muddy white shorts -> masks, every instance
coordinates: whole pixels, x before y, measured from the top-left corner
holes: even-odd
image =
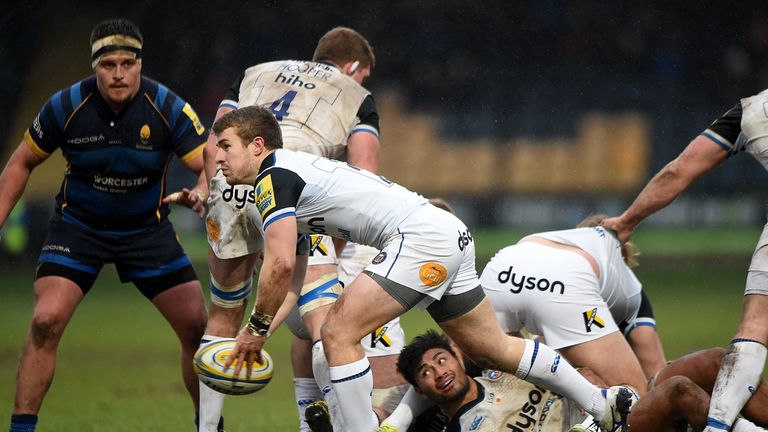
[[[206,219],[206,226],[208,242],[215,255],[221,259],[231,259],[259,252],[263,249],[263,236],[260,229],[261,225],[261,218],[255,205],[254,187],[247,185],[230,186],[227,182],[219,169],[211,181],[208,202],[208,213]]]

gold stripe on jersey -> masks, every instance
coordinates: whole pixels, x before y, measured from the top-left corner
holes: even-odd
[[[196,113],[190,105],[189,103],[186,103],[182,110],[188,117],[191,121],[198,135],[202,135],[205,130],[204,126],[201,123]]]
[[[24,140],[27,145],[32,152],[39,158],[44,159],[50,156],[50,153],[43,151],[35,141],[31,134],[29,133],[29,129],[27,129],[24,134]]]
[[[205,143],[203,143],[198,146],[180,158],[180,162],[186,163],[194,159],[203,153],[205,147]]]
[[[168,129],[169,130],[171,129],[170,125],[168,121],[160,109],[155,105],[153,100],[150,96],[150,95],[145,92],[144,95],[150,104],[160,116],[163,121]]]

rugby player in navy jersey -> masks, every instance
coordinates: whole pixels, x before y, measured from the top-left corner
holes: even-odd
[[[166,196],[165,181],[171,159],[175,155],[195,174],[202,174],[205,131],[191,106],[161,84],[142,76],[142,36],[137,26],[127,20],[115,19],[96,24],[90,39],[94,75],[56,93],[48,100],[34,120],[0,175],[0,227],[21,196],[32,171],[59,148],[68,164],[38,263],[34,285],[35,299],[34,312],[18,365],[16,392],[10,431],[34,431],[42,402],[52,382],[58,345],[65,328],[77,307],[94,283],[104,264],[115,263],[121,282],[132,282],[154,305],[169,323],[181,341],[181,376],[196,408],[198,397],[198,380],[192,368],[192,358],[206,325],[206,312],[200,284],[190,261],[178,241],[168,217],[170,201],[188,206],[201,213],[207,189],[203,175],[196,187]]]

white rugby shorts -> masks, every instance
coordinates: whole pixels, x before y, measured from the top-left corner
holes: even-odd
[[[430,205],[426,205],[419,208],[398,227],[397,232],[390,237],[382,249],[364,269],[382,277],[426,295],[433,300],[438,300],[444,296],[461,294],[476,288],[479,284],[475,267],[475,253],[474,243],[466,226],[451,213]],[[429,306],[425,301],[420,306]]]
[[[532,242],[522,242],[503,249],[487,264],[480,277],[480,282],[496,313],[497,318],[505,332],[515,332],[524,327],[533,333],[543,336],[546,344],[555,349],[587,342],[617,331],[618,327],[613,318],[605,301],[601,298],[597,276],[587,260],[577,253]]]
[[[254,186],[242,185],[230,186],[219,169],[216,174],[210,183],[208,206],[208,213],[206,217],[206,227],[208,242],[215,255],[221,259],[231,259],[259,252],[263,249],[263,238],[260,230],[261,218],[255,205]]]
[[[375,357],[391,355],[398,355],[405,345],[405,335],[400,323],[401,318],[397,317],[382,326],[374,332],[364,337],[361,341],[367,357]],[[347,287],[356,276],[369,264],[379,251],[371,247],[348,242],[339,258],[338,271],[339,280]]]

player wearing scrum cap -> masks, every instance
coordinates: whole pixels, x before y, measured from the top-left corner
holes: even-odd
[[[200,285],[190,261],[178,241],[168,217],[171,201],[191,207],[201,215],[207,189],[203,175],[197,186],[166,197],[165,179],[171,157],[175,155],[193,172],[199,175],[203,172],[204,129],[191,106],[161,84],[141,75],[143,39],[137,25],[125,20],[114,19],[96,25],[91,35],[92,64],[95,74],[54,94],[37,115],[0,175],[0,228],[21,196],[32,171],[59,148],[68,164],[38,263],[34,285],[35,297],[34,313],[18,365],[16,392],[10,430],[15,431],[34,431],[38,412],[53,378],[58,343],[67,324],[85,295],[92,286],[104,264],[114,263],[122,282],[131,282],[150,300],[169,323],[181,342],[181,366],[184,383],[196,407],[198,396],[198,380],[192,368],[192,359],[206,324],[206,313]]]

